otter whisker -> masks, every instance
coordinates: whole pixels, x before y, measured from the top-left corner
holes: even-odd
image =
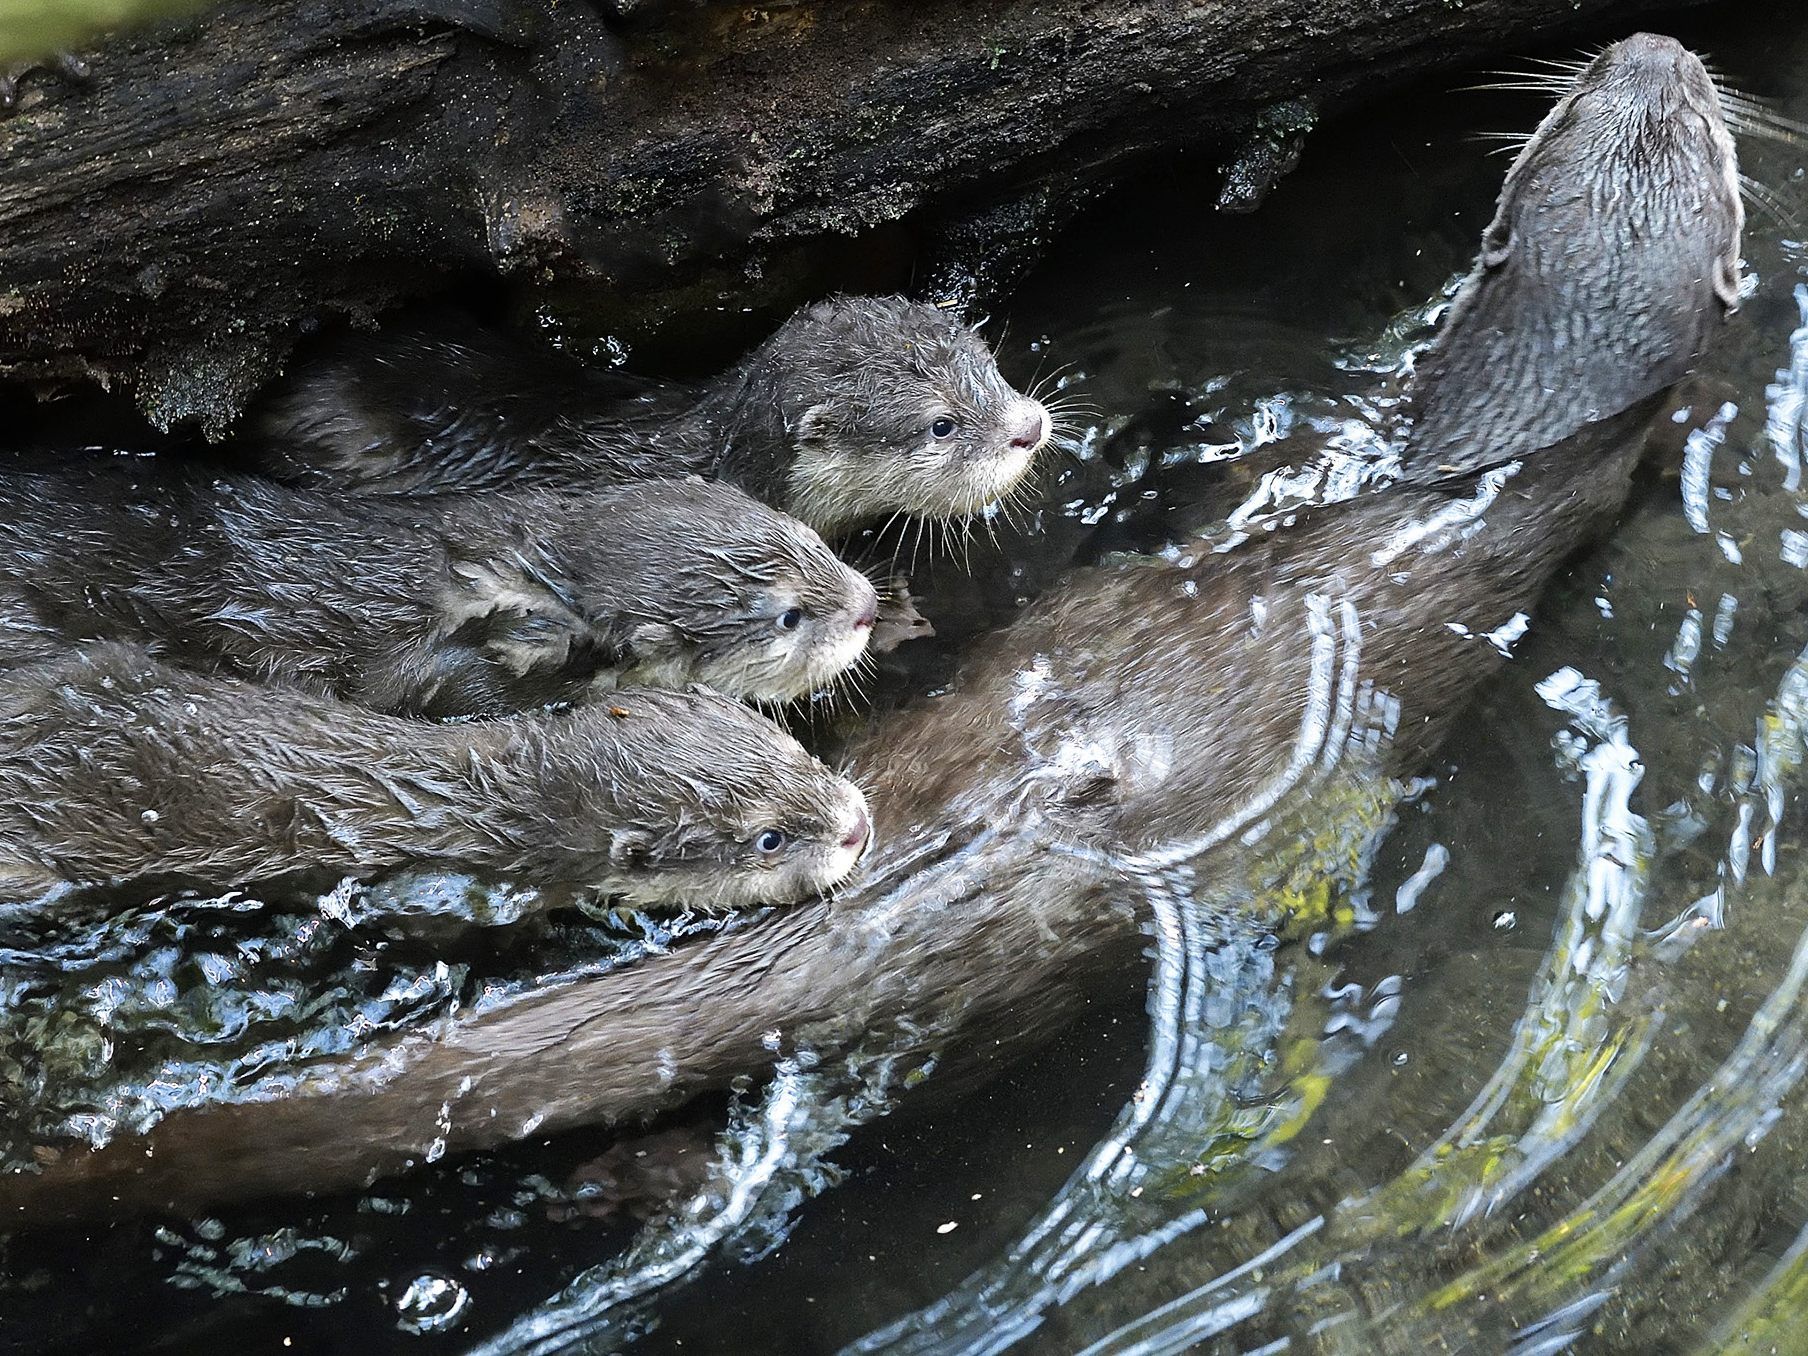
[[[1031,398],[1042,400],[1044,404],[1048,403],[1044,396],[1045,391],[1058,389],[1058,384],[1062,376],[1076,368],[1078,360],[1070,360],[1049,372],[1045,377],[1041,376],[1034,380],[1029,393]]]
[[[1723,106],[1730,104],[1735,107],[1757,112],[1777,112],[1776,101],[1740,88],[1723,77],[1714,79],[1715,91]]]
[[[867,696],[863,681],[868,676],[876,675],[877,665],[875,661],[850,670],[837,678],[832,698],[842,703],[850,717],[856,712],[857,700]]]
[[[1545,67],[1552,70],[1562,72],[1572,77],[1581,73],[1593,60],[1595,56],[1582,56],[1574,59],[1528,57],[1524,59],[1533,65]]]
[[[1022,536],[1027,534],[1027,524],[1018,520],[1015,509],[1027,503],[1030,497],[1028,488],[1020,483],[997,502],[997,511],[1014,535]]]
[[[1785,200],[1767,186],[1741,172],[1737,177],[1741,193],[1754,208],[1761,210],[1770,217],[1777,225],[1786,229],[1793,229],[1799,224],[1797,218]]]
[[[989,541],[994,549],[998,549],[1000,544],[997,531],[996,520],[997,514],[1002,511],[1003,497],[989,505],[980,515],[980,520],[984,525]]]
[[[1488,70],[1482,74],[1498,79],[1528,81],[1547,86],[1567,87],[1573,80],[1574,71],[1544,70],[1522,70],[1507,68]],[[1538,59],[1530,59],[1534,65],[1538,65]]]
[[[1086,438],[1099,426],[1101,421],[1095,417],[1083,424],[1077,421],[1069,422],[1064,411],[1062,418],[1054,424],[1048,445],[1053,451],[1075,457],[1080,457]]]
[[[793,733],[795,718],[795,704],[780,699],[762,698],[755,701],[756,708],[777,726],[788,733]]]
[[[1567,87],[1566,82],[1534,79],[1519,81],[1499,81],[1455,87],[1458,92],[1524,92],[1545,95],[1559,94]]]
[[[889,574],[896,575],[899,571],[899,563],[903,547],[904,531],[900,527],[894,539],[894,546],[888,570]],[[900,508],[889,517],[875,535],[875,542],[880,541],[899,524],[900,519],[906,519],[906,511]]]
[[[1808,141],[1808,124],[1788,117],[1762,102],[1721,89],[1719,93],[1723,116],[1732,132],[1792,145]]]
[[[1790,118],[1774,109],[1759,105],[1747,105],[1729,101],[1723,105],[1723,113],[1734,131],[1781,134],[1785,137],[1798,139],[1808,134],[1808,123]]]
[[[1097,422],[1103,415],[1099,407],[1090,403],[1077,400],[1051,402],[1045,405],[1049,412],[1054,426],[1051,430],[1051,436],[1066,432],[1078,431],[1064,422],[1075,415]]]
[[[1001,498],[995,506],[995,516],[988,520],[988,526],[995,548],[999,545],[997,522],[1001,520],[1013,535],[1021,535],[1016,522],[1012,516],[1011,508],[1007,498]]]

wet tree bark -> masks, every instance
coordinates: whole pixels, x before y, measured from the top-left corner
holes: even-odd
[[[960,301],[1005,286],[1051,230],[1098,188],[1152,156],[1214,144],[1230,155],[1225,202],[1250,206],[1319,112],[1408,75],[1654,7],[1644,0],[1213,0],[800,0],[762,5],[563,0],[246,0],[95,52],[93,83],[73,89],[33,76],[16,115],[0,125],[0,377],[43,392],[91,383],[128,390],[159,427],[191,422],[218,436],[301,336],[331,317],[365,318],[407,297],[478,286],[527,312],[572,311],[628,336],[720,326],[723,306],[781,309],[826,288],[915,285]]]

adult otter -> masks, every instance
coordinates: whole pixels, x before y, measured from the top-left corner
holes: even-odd
[[[408,329],[351,341],[336,357],[301,373],[258,419],[263,466],[281,479],[371,492],[411,493],[496,486],[522,480],[576,487],[690,473],[730,482],[829,535],[895,512],[935,518],[976,513],[1016,485],[1052,431],[1047,410],[1006,383],[984,342],[969,328],[933,307],[899,298],[849,298],[821,302],[799,311],[735,368],[697,391],[653,385],[560,363],[554,356],[477,333],[448,340]]]
[[[1743,218],[1714,88],[1697,60],[1671,40],[1640,34],[1592,62],[1524,150],[1503,191],[1497,221],[1513,223],[1506,249],[1484,251],[1470,284],[1487,302],[1453,310],[1439,353],[1559,354],[1564,342],[1589,353],[1612,400],[1585,396],[1536,449],[1513,443],[1497,465],[1491,412],[1468,406],[1468,432],[1406,459],[1411,484],[1298,514],[1220,553],[1199,550],[1084,569],[979,648],[949,691],[885,722],[855,750],[874,802],[881,844],[861,881],[846,894],[603,976],[559,982],[426,1034],[384,1042],[279,1100],[180,1111],[150,1133],[11,1177],[0,1190],[17,1209],[81,1210],[357,1182],[438,1149],[493,1145],[524,1122],[545,1129],[648,1115],[772,1062],[775,1048],[845,1046],[872,1029],[904,1029],[932,1049],[964,1030],[983,1030],[986,1048],[1034,1041],[1076,1004],[1092,978],[1119,970],[1138,943],[1137,884],[1185,871],[1235,902],[1249,858],[1289,830],[1285,808],[1326,777],[1352,780],[1385,807],[1385,774],[1421,760],[1501,657],[1484,636],[1532,604],[1558,566],[1618,513],[1648,420],[1729,304]],[[1521,405],[1563,400],[1535,379],[1505,392],[1501,429],[1524,428]],[[1436,382],[1421,391],[1420,425],[1436,430],[1457,390]],[[1563,290],[1574,307],[1540,295],[1513,309],[1515,287]],[[1678,242],[1711,267],[1678,270]],[[1505,332],[1484,316],[1524,318]]]
[[[610,704],[487,722],[431,723],[366,712],[329,698],[171,669],[130,646],[108,645],[0,677],[0,895],[27,898],[56,885],[168,874],[223,886],[313,869],[366,877],[410,863],[450,863],[489,873],[604,890],[633,903],[736,906],[796,902],[844,879],[868,843],[869,822],[863,795],[764,718],[720,695],[624,688]]]
[[[622,683],[676,687],[702,682],[733,696],[780,702],[807,693],[839,675],[864,652],[878,605],[873,585],[834,556],[814,531],[728,487],[694,482],[654,482],[561,495],[530,490],[353,503],[248,477],[221,479],[160,470],[155,478],[95,470],[59,476],[0,475],[0,668],[63,653],[74,642],[118,640],[144,643],[162,658],[196,669],[223,668],[392,712],[431,716],[490,714],[572,700]]]

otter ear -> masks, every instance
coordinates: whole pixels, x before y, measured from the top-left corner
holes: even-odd
[[[609,858],[613,867],[630,870],[643,867],[650,856],[654,845],[652,835],[643,829],[618,829],[611,831],[609,846]]]
[[[1736,256],[1724,256],[1717,262],[1713,284],[1715,295],[1722,305],[1724,317],[1730,317],[1740,309],[1740,266]]]
[[[677,654],[682,648],[678,632],[670,624],[659,622],[643,622],[633,626],[626,636],[627,647],[636,661],[641,663],[669,658]]]
[[[793,441],[800,444],[824,441],[831,435],[830,423],[831,415],[829,406],[824,403],[808,407],[792,424]]]
[[[1504,264],[1512,254],[1513,244],[1513,234],[1510,226],[1503,226],[1499,229],[1490,228],[1483,238],[1480,257],[1480,261],[1484,268],[1491,270],[1498,268]]]

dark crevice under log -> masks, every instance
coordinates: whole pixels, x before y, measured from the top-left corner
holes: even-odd
[[[1642,0],[1267,0],[996,0],[807,0],[783,5],[634,6],[624,27],[581,0],[292,0],[237,4],[107,46],[85,88],[36,83],[0,131],[0,374],[44,393],[92,382],[128,390],[159,427],[191,422],[217,436],[302,336],[331,317],[367,318],[400,300],[499,277],[514,304],[634,338],[720,326],[723,306],[779,309],[830,288],[893,287],[908,279],[964,300],[1007,282],[1069,211],[1128,170],[1179,148],[1235,144],[1269,105],[1297,97],[1330,109],[1408,76],[1656,8]]]

